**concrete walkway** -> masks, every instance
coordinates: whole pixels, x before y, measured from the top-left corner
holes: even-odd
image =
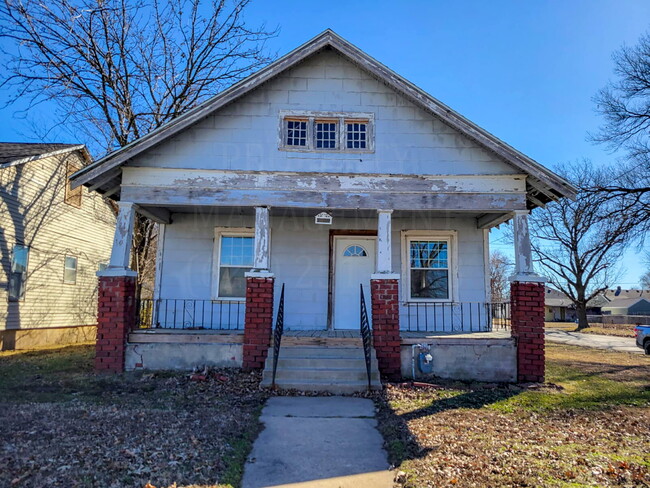
[[[559,330],[547,329],[545,335],[547,340],[554,342],[570,345],[595,348],[621,352],[626,352],[638,354],[643,354],[643,350],[635,345],[635,339],[631,338],[590,334]]]
[[[383,448],[383,439],[378,431],[373,402],[367,399],[344,397],[274,397],[269,399],[262,413],[261,420],[266,426],[256,441],[246,464],[242,484],[243,488],[282,487],[348,488],[389,488],[393,486],[393,473],[389,471],[386,453]]]

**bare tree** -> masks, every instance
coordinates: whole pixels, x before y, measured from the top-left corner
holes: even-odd
[[[503,253],[499,251],[491,251],[489,260],[490,276],[491,300],[494,303],[501,303],[509,301],[509,277],[512,275],[513,267],[512,261]]]
[[[647,271],[641,276],[640,281],[640,285],[642,289],[646,290],[650,289],[650,271]]]
[[[641,234],[650,230],[650,33],[643,36],[635,46],[625,46],[613,54],[615,79],[599,92],[594,99],[597,105],[597,110],[604,118],[605,122],[598,133],[592,136],[592,141],[606,145],[611,151],[622,150],[626,153],[625,161],[611,168],[608,180],[601,183],[595,190],[606,193],[607,198],[616,200],[619,211],[636,221],[637,231]]]
[[[0,76],[1,86],[12,91],[11,101],[29,99],[31,109],[45,100],[58,107],[51,124],[63,127],[77,138],[84,133],[91,150],[106,152],[121,147],[172,120],[270,61],[274,57],[266,53],[265,42],[278,31],[268,30],[263,26],[249,27],[242,16],[251,0],[54,0],[46,2],[39,0],[0,0],[0,37],[5,39],[3,72]],[[155,242],[156,228],[149,220],[139,217],[135,226],[133,263],[139,271],[147,266],[153,253],[149,243]],[[140,273],[140,284],[148,273]]]
[[[569,297],[575,305],[578,317],[578,330],[588,327],[586,312],[587,303],[611,285],[617,277],[617,263],[626,246],[631,240],[635,226],[635,220],[624,214],[613,212],[614,202],[601,193],[581,190],[575,201],[565,199],[549,204],[546,208],[534,210],[531,222],[532,246],[536,261],[555,287]],[[606,178],[605,172],[594,167],[588,161],[559,172],[580,189],[602,186]]]

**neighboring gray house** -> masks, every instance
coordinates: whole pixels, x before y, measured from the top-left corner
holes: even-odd
[[[328,30],[285,56],[179,118],[77,173],[73,180],[119,201],[120,217],[108,276],[132,276],[126,258],[134,211],[160,222],[155,297],[151,314],[154,329],[149,335],[131,334],[129,341],[141,341],[136,356],[127,356],[127,367],[159,367],[164,356],[153,352],[163,341],[179,365],[188,341],[205,344],[207,335],[166,334],[169,329],[220,329],[220,343],[230,342],[236,352],[228,353],[226,364],[241,365],[241,336],[235,334],[243,329],[248,279],[274,280],[276,311],[281,287],[285,283],[284,327],[296,337],[330,337],[340,341],[359,333],[359,284],[370,304],[370,279],[399,283],[399,323],[403,333],[482,331],[491,329],[489,310],[488,230],[514,217],[520,278],[525,282],[532,278],[526,215],[530,209],[575,193],[575,189],[560,177],[477,126]],[[480,377],[479,372],[460,355],[456,356],[467,377]],[[261,307],[249,306],[250,315],[266,313]],[[193,359],[209,357],[192,346]]]
[[[94,340],[97,304],[97,283],[95,272],[108,262],[115,225],[115,214],[110,205],[99,195],[84,188],[71,189],[67,177],[90,162],[90,157],[84,145],[54,144],[0,143],[0,347],[4,350],[18,349],[55,344]]]
[[[635,298],[613,298],[606,304],[602,306],[602,313],[610,315],[650,315],[650,295],[645,295],[649,298],[643,298],[639,297]]]

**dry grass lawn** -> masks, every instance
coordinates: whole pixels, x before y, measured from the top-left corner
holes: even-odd
[[[258,417],[266,394],[259,390],[260,375],[226,370],[204,382],[191,382],[186,374],[177,373],[108,375],[100,376],[92,372],[93,347],[79,346],[45,351],[0,354],[0,487],[96,487],[107,488],[142,487],[148,482],[159,488],[173,484],[211,487],[239,485],[245,459],[260,428]]]
[[[476,384],[448,384],[433,388],[389,387],[380,403],[380,422],[393,463],[406,472],[407,487],[469,486],[547,486],[570,487],[595,486],[650,486],[650,357],[552,344],[547,344],[548,385],[540,389],[522,389],[512,386]]]
[[[604,326],[601,324],[592,324],[591,326],[580,331],[581,333],[622,337],[634,337],[634,325],[612,325]],[[545,325],[547,329],[555,329],[567,331],[576,331],[576,324],[571,322],[547,322]]]

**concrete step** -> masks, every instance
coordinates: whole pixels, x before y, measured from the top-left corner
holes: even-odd
[[[280,379],[285,380],[301,380],[306,381],[323,380],[329,380],[334,382],[339,381],[367,381],[367,374],[365,367],[362,369],[350,369],[330,368],[324,369],[302,368],[278,368],[276,374],[276,380]],[[379,381],[379,372],[371,370],[371,379]],[[263,371],[263,377],[272,376],[272,367]]]
[[[322,358],[284,357],[281,352],[278,361],[278,368],[302,368],[325,369],[333,367],[336,368],[361,369],[365,370],[365,358]],[[376,359],[371,357],[371,368],[377,368],[377,363]],[[272,367],[272,357],[267,360],[267,367]]]
[[[295,389],[301,391],[307,391],[328,392],[336,394],[349,394],[359,392],[366,391],[368,386],[366,381],[337,381],[333,382],[328,380],[311,381],[297,380],[278,380],[276,377],[276,386],[283,389]],[[381,389],[381,383],[372,381],[371,387],[374,391]],[[262,380],[262,386],[271,387],[271,378]]]
[[[279,358],[289,358],[291,357],[300,358],[364,358],[363,348],[357,347],[337,347],[315,346],[288,346],[280,348]],[[375,352],[373,347],[371,350],[371,357],[375,358]],[[269,351],[269,358],[273,355],[272,347]]]
[[[279,352],[278,367],[276,374],[276,385],[281,388],[308,391],[326,391],[334,393],[350,393],[367,390],[367,375],[363,347],[336,346],[338,347],[293,345],[282,347]],[[380,380],[376,356],[373,348],[371,352],[371,383],[375,389],[381,388]],[[262,386],[271,386],[273,362],[273,352],[271,348],[264,368]]]

